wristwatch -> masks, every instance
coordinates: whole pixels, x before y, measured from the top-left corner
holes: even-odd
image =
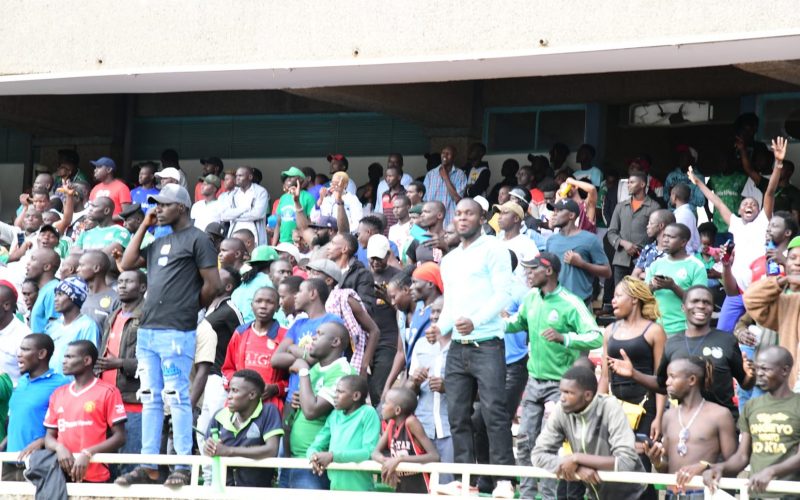
[[[301,368],[298,372],[298,376],[300,377],[304,377],[309,376],[309,369],[307,368]]]

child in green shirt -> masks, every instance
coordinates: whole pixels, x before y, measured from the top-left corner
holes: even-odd
[[[307,456],[310,460],[314,472],[322,477],[330,463],[359,462],[368,460],[380,436],[380,421],[374,407],[365,404],[368,391],[367,379],[356,375],[348,375],[340,379],[336,386],[335,399],[335,410],[330,414],[322,428],[307,451]],[[370,491],[374,489],[373,472],[328,470],[331,490]]]

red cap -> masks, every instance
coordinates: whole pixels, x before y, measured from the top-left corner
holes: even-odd
[[[18,293],[16,288],[10,281],[4,280],[0,280],[0,286],[4,286],[10,289],[14,297],[15,301],[19,300],[18,299]]]

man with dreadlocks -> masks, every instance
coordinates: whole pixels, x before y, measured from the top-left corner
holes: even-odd
[[[654,467],[658,472],[676,474],[677,482],[666,497],[684,500],[700,500],[704,498],[703,489],[686,489],[686,484],[696,475],[701,474],[720,458],[726,459],[734,453],[737,444],[734,420],[725,407],[705,400],[700,390],[712,383],[712,367],[704,357],[693,356],[686,358],[677,358],[670,362],[667,368],[667,393],[679,403],[667,411],[662,422],[662,441],[643,445]]]
[[[667,339],[662,358],[656,376],[650,376],[635,369],[628,355],[623,348],[620,352],[621,359],[609,358],[608,363],[610,370],[620,377],[630,377],[636,382],[651,390],[664,394],[667,390],[667,367],[672,360],[684,357],[701,356],[710,362],[713,367],[713,379],[708,388],[701,388],[702,395],[705,400],[721,405],[729,409],[734,419],[738,420],[738,410],[733,401],[733,378],[737,380],[742,388],[749,389],[753,387],[755,380],[751,361],[744,359],[738,345],[736,338],[728,333],[710,327],[714,301],[712,293],[704,284],[690,287],[684,294],[682,306],[687,318],[687,327],[685,332],[676,334]]]

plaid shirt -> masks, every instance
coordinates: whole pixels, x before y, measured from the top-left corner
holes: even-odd
[[[446,209],[444,221],[444,227],[450,223],[455,212],[456,203],[450,195],[446,185],[440,174],[441,164],[426,174],[424,181],[425,189],[426,187],[425,201],[439,201],[443,203]],[[450,179],[456,190],[459,194],[463,196],[467,183],[467,178],[465,173],[457,167],[453,166],[450,172]]]
[[[367,338],[367,334],[363,329],[354,316],[353,311],[348,302],[349,297],[355,298],[362,307],[366,310],[363,303],[357,293],[351,289],[341,289],[337,288],[332,290],[325,304],[326,312],[339,316],[350,334],[351,340],[351,347],[353,354],[350,360],[350,366],[360,373],[361,367],[366,345]]]

